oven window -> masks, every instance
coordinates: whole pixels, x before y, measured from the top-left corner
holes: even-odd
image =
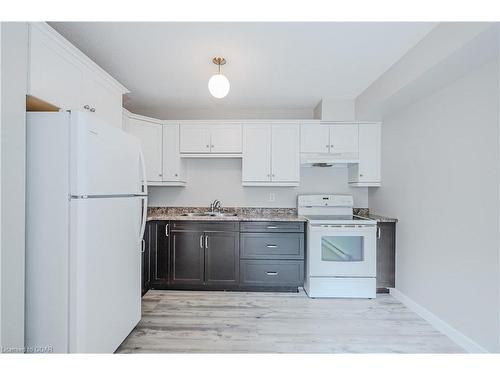
[[[322,250],[322,261],[351,262],[363,261],[363,236],[322,236],[321,244]]]

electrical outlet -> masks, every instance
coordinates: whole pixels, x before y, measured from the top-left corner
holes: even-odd
[[[275,200],[275,193],[269,193],[269,202],[274,202]]]

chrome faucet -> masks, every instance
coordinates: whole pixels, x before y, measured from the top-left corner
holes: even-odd
[[[221,206],[221,202],[217,199],[215,199],[214,202],[211,203],[209,207],[211,213],[212,212],[221,212],[222,207]]]

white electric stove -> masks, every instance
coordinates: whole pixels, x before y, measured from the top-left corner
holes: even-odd
[[[353,197],[349,195],[299,195],[298,200],[298,214],[307,218],[307,238],[306,267],[304,287],[309,297],[376,298],[376,221],[353,215]]]

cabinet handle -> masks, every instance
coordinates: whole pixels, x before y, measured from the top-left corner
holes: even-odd
[[[169,224],[167,223],[165,227],[165,236],[168,237],[169,236],[168,231],[169,228]]]
[[[203,235],[201,235],[200,238],[200,248],[204,249],[202,248],[204,248],[203,241]]]
[[[145,251],[145,241],[146,240],[142,239],[141,246],[141,253],[144,253]]]
[[[90,111],[90,112],[94,113],[96,111],[95,108],[91,108]]]
[[[208,249],[208,235],[206,235],[205,238],[205,248]]]
[[[327,144],[325,147],[328,148],[331,146]]]
[[[330,145],[331,148],[335,147],[332,145],[334,144]]]
[[[275,176],[275,174],[270,175],[274,178]]]
[[[214,145],[210,145],[210,148],[214,148]]]
[[[359,177],[363,177],[363,174],[359,174]]]
[[[90,106],[88,105],[84,105],[84,107],[83,108],[87,110],[90,110]]]
[[[207,144],[206,147],[207,148],[211,147]]]
[[[266,247],[269,248],[277,248],[277,245],[273,244],[267,244]]]
[[[381,237],[381,228],[379,225],[377,228],[377,239],[380,239]]]
[[[175,177],[178,177],[178,175],[179,174],[175,173]]]
[[[267,226],[267,229],[278,229],[278,227],[276,226]]]
[[[278,272],[274,271],[267,271],[266,274],[270,276],[277,276],[278,274]]]
[[[160,174],[158,174],[159,177],[163,177],[162,176],[161,172]]]

